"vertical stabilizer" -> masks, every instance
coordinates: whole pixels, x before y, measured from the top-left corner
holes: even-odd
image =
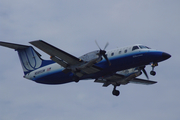
[[[29,47],[28,47],[24,49],[17,49],[18,55],[19,55],[19,59],[20,59],[23,70],[25,74],[30,72],[31,71],[36,70],[36,69],[41,67],[42,63],[42,59],[40,58],[39,53],[38,55],[36,51],[35,53],[35,51],[31,46]]]
[[[41,67],[43,66],[41,65],[46,65],[42,63],[48,63],[50,62],[45,62],[45,61],[41,59],[41,55],[36,51],[34,49],[32,46],[29,46],[17,44],[4,42],[0,42],[0,45],[6,47],[13,49],[14,49],[18,52],[19,58],[21,62],[22,67],[24,72],[24,74],[26,74]]]

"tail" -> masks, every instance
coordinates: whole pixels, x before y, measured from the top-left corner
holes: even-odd
[[[19,58],[21,62],[22,67],[25,75],[32,71],[44,66],[52,63],[53,62],[49,60],[45,60],[41,59],[41,55],[36,51],[34,49],[32,46],[29,46],[17,44],[4,42],[0,42],[0,45],[6,47],[13,49],[14,49],[18,52]]]

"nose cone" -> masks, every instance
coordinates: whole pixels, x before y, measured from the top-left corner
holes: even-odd
[[[164,52],[163,51],[162,56],[164,59],[165,60],[170,58],[172,56],[169,54]]]

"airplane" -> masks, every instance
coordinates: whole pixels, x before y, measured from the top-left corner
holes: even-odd
[[[150,85],[158,82],[149,80],[149,78],[145,68],[147,65],[151,65],[152,69],[153,70],[149,73],[155,77],[156,73],[154,69],[157,65],[158,67],[158,63],[168,59],[172,56],[165,52],[160,51],[152,49],[146,46],[139,44],[114,49],[106,51],[105,50],[110,43],[106,43],[104,49],[101,49],[96,41],[95,41],[99,49],[85,54],[79,57],[74,56],[46,42],[42,40],[36,40],[29,43],[41,50],[50,55],[50,60],[46,60],[42,59],[40,54],[31,46],[12,43],[4,42],[0,41],[0,45],[8,48],[15,49],[18,53],[19,58],[24,72],[24,78],[31,80],[38,83],[45,84],[55,85],[56,84],[63,84],[71,82],[78,82],[81,80],[87,80],[94,79],[94,82],[103,84],[103,87],[106,87],[110,85],[114,85],[113,86],[112,94],[119,97],[120,91],[116,89],[117,86],[124,85],[131,83]],[[136,78],[141,75],[143,72],[147,79]]]

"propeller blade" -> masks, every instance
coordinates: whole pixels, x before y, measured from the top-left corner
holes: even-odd
[[[95,41],[95,42],[99,49],[101,50],[101,49],[96,40]]]
[[[109,65],[110,67],[111,64],[109,60],[110,59],[108,59],[106,54],[104,54],[103,57],[105,58]]]
[[[103,50],[101,49],[96,40],[95,41],[96,44],[100,50],[99,52],[99,56],[102,57],[103,56],[105,58],[109,65],[110,67],[111,64],[106,54],[106,51],[105,50],[109,44],[108,41],[106,44]]]
[[[108,42],[107,42],[104,48],[104,51],[106,49],[109,44]]]

